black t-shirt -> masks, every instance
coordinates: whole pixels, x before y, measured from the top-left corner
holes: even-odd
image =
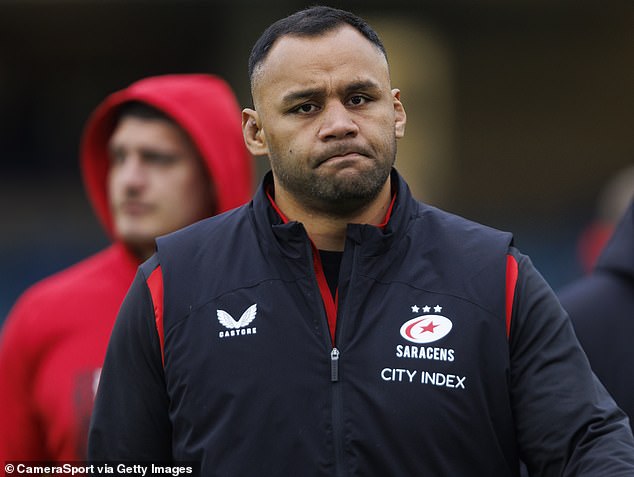
[[[319,252],[325,277],[334,300],[338,285],[339,271],[343,252],[335,251],[327,251],[319,250]]]

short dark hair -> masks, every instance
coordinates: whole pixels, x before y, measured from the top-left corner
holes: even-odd
[[[258,65],[263,62],[276,40],[283,36],[291,35],[311,37],[324,34],[346,24],[353,27],[378,48],[387,60],[387,54],[383,44],[378,35],[366,21],[354,14],[347,11],[325,6],[314,6],[299,11],[274,23],[267,28],[253,46],[249,59],[248,69],[249,81],[253,82],[253,75]]]
[[[115,118],[115,123],[118,124],[124,117],[132,117],[146,119],[166,120],[171,122],[175,122],[170,116],[159,109],[144,102],[136,100],[132,100],[123,103],[116,109]]]

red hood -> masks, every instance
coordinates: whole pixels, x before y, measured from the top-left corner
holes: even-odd
[[[200,153],[214,183],[218,213],[240,206],[250,200],[253,190],[253,162],[244,144],[241,127],[241,113],[235,96],[228,84],[218,77],[202,74],[156,76],[143,79],[109,96],[94,110],[85,127],[80,148],[80,164],[86,190],[96,213],[109,235],[113,238],[113,225],[108,203],[106,182],[109,159],[107,149],[107,144],[114,127],[115,112],[118,106],[131,100],[144,102],[160,110],[172,118],[189,134]]]

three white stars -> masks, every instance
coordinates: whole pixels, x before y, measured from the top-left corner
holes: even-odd
[[[412,313],[417,313],[419,312],[421,308],[420,308],[416,305],[411,306]],[[439,313],[442,311],[442,306],[437,305],[432,308],[434,308],[434,312]],[[423,313],[428,313],[431,311],[431,307],[426,305],[427,306],[422,307]]]

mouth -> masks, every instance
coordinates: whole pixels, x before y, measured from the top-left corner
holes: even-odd
[[[150,205],[145,203],[134,201],[127,201],[121,204],[120,209],[125,214],[133,216],[139,216],[148,213],[151,209]]]
[[[345,149],[341,150],[330,151],[322,156],[316,163],[316,167],[318,167],[325,164],[342,165],[356,161],[368,159],[369,155],[365,151],[358,149],[351,149],[349,150]]]

